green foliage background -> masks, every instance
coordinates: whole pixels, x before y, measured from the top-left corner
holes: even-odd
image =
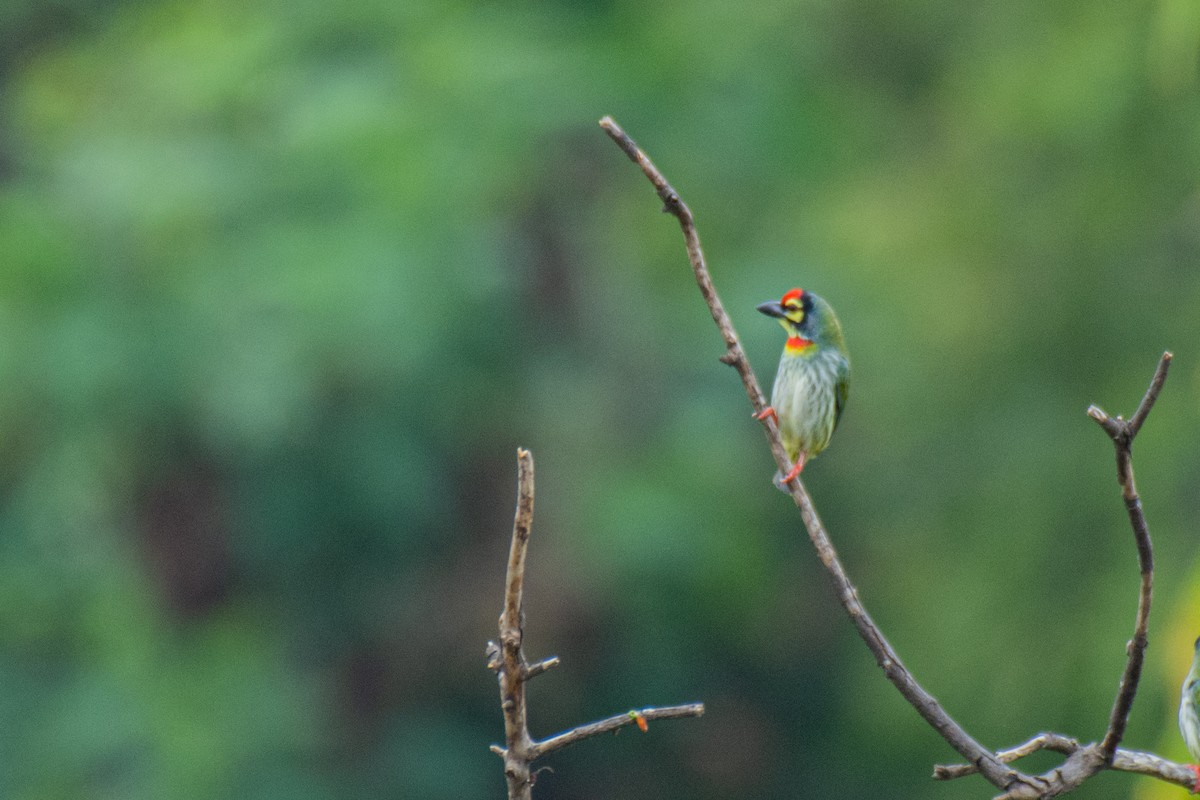
[[[1106,438],[1083,413],[1089,402],[1129,414],[1164,348],[1178,355],[1169,385],[1138,443],[1136,467],[1158,551],[1157,591],[1147,675],[1125,741],[1183,759],[1173,722],[1175,693],[1197,631],[1200,397],[1200,12],[1191,0],[993,3],[772,0],[765,2],[263,2],[256,0],[8,0],[0,11],[0,780],[3,798],[488,798],[504,794],[499,762],[486,748],[502,736],[495,685],[482,656],[498,615],[519,444],[538,457],[538,500],[527,597],[529,653],[565,660],[531,689],[535,736],[641,705],[704,700],[709,714],[564,750],[538,781],[538,798],[987,797],[982,781],[931,784],[930,766],[954,756],[886,683],[839,610],[788,501],[771,487],[769,453],[692,281],[674,221],[660,216],[649,186],[594,125],[610,112],[650,151],[696,212],[716,280],[764,382],[770,383],[781,335],[752,305],[800,284],[830,298],[845,324],[856,370],[847,414],[832,447],[805,476],[865,601],[921,681],[983,742],[1000,748],[1047,728],[1088,739],[1102,734],[1134,617],[1137,567]],[[1182,791],[1113,773],[1089,783],[1078,797],[1179,796]]]

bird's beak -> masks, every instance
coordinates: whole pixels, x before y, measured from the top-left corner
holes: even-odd
[[[786,316],[783,308],[780,302],[776,300],[762,303],[756,307],[758,311],[769,316],[782,319]]]

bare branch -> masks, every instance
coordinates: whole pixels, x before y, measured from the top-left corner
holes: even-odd
[[[1150,537],[1133,478],[1131,445],[1163,387],[1172,355],[1164,353],[1145,396],[1130,421],[1111,417],[1094,405],[1087,412],[1112,438],[1116,451],[1119,480],[1138,549],[1141,583],[1134,635],[1127,648],[1128,657],[1103,742],[1084,746],[1059,734],[1043,734],[1010,751],[993,755],[967,734],[913,678],[863,606],[836,553],[803,483],[797,478],[787,485],[800,511],[813,546],[832,579],[842,605],[885,674],[905,698],[951,746],[970,761],[970,765],[938,768],[934,776],[945,779],[978,772],[1005,792],[996,800],[1018,800],[1053,797],[1072,790],[1097,772],[1109,768],[1151,775],[1191,788],[1196,777],[1189,769],[1146,753],[1119,750],[1143,666],[1152,593],[1153,563]],[[737,369],[756,414],[765,408],[765,398],[729,318],[712,284],[691,211],[647,156],[610,116],[599,121],[602,128],[643,171],[664,203],[664,211],[675,215],[681,226],[693,272],[727,348],[719,360]],[[1004,765],[1039,749],[1052,749],[1069,756],[1059,767],[1041,776],[1028,776]],[[774,416],[761,418],[779,470],[787,472],[792,466],[783,448]]]
[[[518,497],[506,577],[505,605],[499,621],[500,641],[498,659],[489,659],[492,664],[498,663],[498,676],[505,727],[505,747],[502,752],[510,800],[531,800],[530,766],[534,744],[528,732],[525,684],[528,670],[523,653],[523,591],[527,546],[532,524],[534,505],[534,461],[529,450],[518,449]]]
[[[526,679],[530,679],[560,665],[560,660],[557,656],[553,656],[528,666],[525,675]]]
[[[703,704],[689,704],[677,706],[644,708],[638,711],[621,714],[580,726],[538,742],[535,747],[535,757],[539,757],[587,738],[616,730],[627,725],[636,724],[639,715],[645,722],[660,719],[672,719],[702,716],[705,710]]]
[[[1165,382],[1173,354],[1168,351],[1163,353],[1150,385],[1139,406],[1129,423],[1131,439],[1137,434],[1157,399]]]
[[[952,747],[971,763],[978,764],[980,771],[989,782],[1002,789],[1031,783],[1032,779],[1006,766],[967,733],[913,677],[859,600],[857,590],[846,574],[811,500],[798,477],[787,486],[801,512],[810,539],[833,581],[843,607],[887,677],[914,708]],[[691,212],[665,178],[645,154],[611,117],[605,116],[599,125],[639,167],[654,186],[667,212],[676,216],[682,229],[689,258],[695,277],[715,322],[725,341],[726,351],[719,359],[737,370],[756,414],[765,408],[765,397],[709,275]],[[781,441],[775,420],[768,415],[763,422],[773,455],[782,474],[789,472],[792,466]]]
[[[1110,764],[1124,733],[1140,679],[1147,645],[1148,619],[1151,607],[1153,579],[1153,550],[1148,527],[1134,481],[1131,450],[1133,441],[1162,390],[1173,355],[1166,351],[1161,357],[1149,387],[1131,420],[1127,423],[1120,417],[1113,419],[1095,405],[1088,412],[1112,439],[1115,446],[1118,478],[1137,547],[1141,580],[1134,634],[1127,646],[1127,663],[1119,685],[1105,736],[1100,745],[1101,757]]]
[[[1156,778],[1179,785],[1192,791],[1196,780],[1196,774],[1186,765],[1172,762],[1150,753],[1121,749],[1117,749],[1112,767],[1116,770],[1135,773]]]
[[[1007,764],[1041,750],[1046,749],[1069,755],[1079,749],[1079,744],[1076,740],[1054,733],[1043,733],[1014,748],[996,753],[998,759]],[[933,774],[934,780],[951,780],[978,773],[978,769],[972,764],[958,764],[954,765],[936,765]]]
[[[1194,774],[1148,754],[1118,751],[1143,667],[1152,589],[1153,561],[1149,534],[1133,480],[1131,444],[1162,389],[1172,354],[1164,353],[1147,393],[1130,421],[1111,417],[1094,405],[1087,410],[1112,438],[1117,451],[1118,476],[1137,543],[1142,581],[1134,636],[1128,646],[1128,658],[1103,743],[1084,746],[1056,734],[1042,734],[1019,748],[995,755],[986,750],[945,712],[935,698],[916,682],[859,600],[857,590],[848,577],[802,482],[797,478],[787,486],[800,510],[813,546],[832,579],[842,605],[885,674],[905,698],[950,745],[971,762],[961,774],[980,773],[994,785],[1004,790],[1003,800],[1051,797],[1069,791],[1105,767],[1145,772],[1190,787]],[[691,211],[648,157],[611,117],[604,117],[599,124],[650,180],[664,204],[664,211],[675,215],[681,226],[694,275],[727,348],[719,360],[737,369],[756,414],[765,408],[765,397],[711,281]],[[1043,776],[1027,776],[1004,765],[1038,749],[1053,749],[1068,755],[1066,762]],[[768,416],[762,420],[778,468],[785,473],[792,467],[781,442],[775,418]]]
[[[682,230],[688,255],[697,283],[726,345],[726,352],[718,359],[738,370],[755,413],[766,408],[766,400],[741,345],[740,340],[710,278],[691,211],[649,158],[611,117],[606,116],[598,123],[610,137],[640,168],[653,185],[664,204],[663,211],[677,217]],[[784,475],[792,468],[777,436],[773,446],[776,458],[783,465]],[[771,419],[769,428],[776,424]]]
[[[537,758],[585,738],[633,724],[645,731],[649,720],[701,716],[705,706],[698,704],[642,709],[578,727],[543,741],[536,741],[529,735],[525,687],[526,681],[561,664],[556,655],[528,665],[523,650],[523,592],[527,546],[532,524],[534,505],[534,463],[530,451],[518,448],[518,498],[507,570],[504,608],[499,619],[500,643],[488,642],[485,652],[488,668],[497,672],[505,727],[505,748],[494,744],[489,749],[503,759],[509,800],[530,800],[534,776],[531,765]]]
[[[1192,789],[1197,778],[1188,766],[1170,761],[1149,753],[1117,748],[1110,769],[1144,775]],[[997,753],[998,758],[1007,763],[1044,749],[1068,755],[1072,755],[1081,749],[1081,745],[1075,740],[1057,733],[1042,733],[1025,743],[1014,748]],[[950,780],[977,773],[976,767],[969,764],[941,765],[935,767],[933,777],[938,780]]]
[[[1137,547],[1141,580],[1134,635],[1127,645],[1127,663],[1120,682],[1104,738],[1100,743],[1083,746],[1058,734],[1043,734],[1018,748],[998,754],[1001,760],[1010,761],[1007,754],[1017,758],[1044,747],[1068,754],[1068,758],[1062,765],[1035,778],[1043,786],[1040,792],[1026,786],[1015,787],[997,800],[1052,797],[1070,791],[1098,772],[1107,768],[1149,775],[1190,788],[1194,786],[1195,776],[1188,768],[1146,753],[1119,749],[1136,694],[1144,662],[1153,584],[1153,552],[1148,527],[1134,481],[1131,450],[1133,441],[1162,389],[1172,357],[1168,351],[1161,358],[1147,392],[1131,420],[1110,416],[1098,406],[1090,406],[1087,412],[1111,438],[1115,448],[1118,478]],[[935,768],[935,777],[949,779],[975,771],[970,765]]]

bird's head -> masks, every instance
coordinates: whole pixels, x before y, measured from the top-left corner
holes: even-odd
[[[840,324],[830,305],[822,297],[799,288],[794,288],[785,293],[779,301],[767,301],[757,306],[757,311],[778,319],[788,336],[786,351],[793,354],[809,354],[812,346],[831,346],[844,350],[844,341]]]

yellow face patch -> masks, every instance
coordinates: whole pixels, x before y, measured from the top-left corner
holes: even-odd
[[[781,298],[780,305],[784,312],[786,319],[791,321],[794,325],[798,325],[804,320],[803,299],[804,292],[800,289],[791,289]]]

